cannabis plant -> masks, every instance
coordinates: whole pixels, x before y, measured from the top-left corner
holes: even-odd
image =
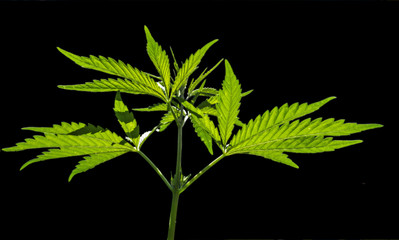
[[[317,153],[330,151],[360,143],[362,140],[337,140],[332,137],[344,136],[383,126],[378,124],[366,124],[348,123],[342,120],[315,118],[298,119],[317,110],[336,97],[330,97],[311,104],[303,103],[285,104],[267,111],[246,123],[239,120],[238,116],[242,98],[252,91],[243,92],[240,84],[229,62],[223,59],[210,69],[205,69],[196,78],[192,76],[206,53],[217,40],[208,43],[193,54],[184,63],[179,64],[171,50],[174,65],[171,72],[169,56],[153,38],[148,28],[144,27],[147,44],[146,48],[149,57],[156,68],[157,74],[147,73],[113,58],[91,56],[87,57],[79,56],[58,47],[61,53],[82,67],[103,72],[115,76],[112,78],[102,79],[75,85],[59,85],[60,89],[89,92],[116,92],[114,110],[117,119],[126,135],[120,136],[105,128],[91,124],[73,122],[56,124],[51,127],[27,127],[22,129],[42,133],[3,150],[9,152],[45,148],[49,149],[23,165],[22,170],[31,164],[47,160],[79,156],[83,157],[69,176],[69,182],[77,175],[124,154],[131,153],[140,155],[155,171],[173,195],[169,223],[168,240],[174,240],[179,196],[213,166],[226,157],[237,154],[245,154],[261,157],[296,168],[299,167],[288,157],[287,153]],[[163,131],[171,124],[177,124],[177,147],[176,170],[170,180],[162,172],[142,150],[142,147],[154,133]],[[214,146],[219,149],[220,154],[193,177],[182,175],[182,138],[183,128],[189,120],[196,133],[211,155],[215,155]],[[149,95],[158,99],[159,103],[143,108],[130,109],[123,101],[120,93]],[[161,111],[165,113],[157,125],[147,131],[142,131],[132,111],[152,112]],[[206,77],[224,61],[225,75],[221,89],[205,87]]]

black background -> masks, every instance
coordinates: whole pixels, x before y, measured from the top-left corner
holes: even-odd
[[[56,88],[60,84],[75,84],[109,76],[79,67],[55,50],[58,46],[79,55],[101,55],[120,59],[148,72],[156,72],[145,52],[144,24],[148,26],[156,40],[168,51],[170,45],[180,62],[208,42],[216,38],[220,41],[211,48],[200,65],[201,69],[212,66],[223,57],[229,60],[245,91],[256,90],[242,101],[240,119],[245,122],[268,109],[287,103],[317,101],[330,96],[338,98],[311,116],[343,118],[348,121],[385,124],[384,128],[362,133],[347,139],[363,139],[365,143],[331,153],[309,155],[291,154],[291,158],[301,167],[297,170],[260,158],[241,155],[224,159],[187,190],[180,200],[176,239],[275,238],[386,238],[399,237],[397,228],[398,196],[397,158],[395,152],[397,129],[394,125],[397,111],[396,88],[398,63],[397,32],[399,7],[395,4],[332,2],[231,2],[223,1],[191,2],[99,2],[1,3],[1,108],[2,132],[0,147],[7,147],[33,134],[18,129],[28,126],[47,126],[64,121],[72,121],[97,124],[122,134],[112,110],[115,93],[88,93],[67,91]],[[100,237],[110,239],[166,239],[171,194],[146,162],[137,155],[128,154],[75,177],[71,183],[67,183],[68,174],[81,158],[56,160],[35,164],[20,173],[18,168],[26,161],[37,155],[39,150],[16,153],[1,153],[1,172],[0,179],[2,220],[0,228],[3,235],[22,237],[93,239]],[[161,134],[155,134],[142,148],[168,178],[174,169],[176,150],[176,126]],[[188,124],[184,131],[183,168],[185,174],[196,173],[220,153],[215,147],[215,156],[211,156]],[[136,113],[142,131],[151,129],[162,116],[157,113]],[[131,107],[143,107],[156,102],[155,98],[123,94],[123,100]],[[219,67],[207,81],[208,86],[219,88],[224,76],[224,67]]]

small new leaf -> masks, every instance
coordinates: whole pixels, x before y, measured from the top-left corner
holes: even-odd
[[[187,83],[189,76],[194,72],[204,56],[207,51],[212,45],[218,41],[219,40],[213,40],[200,49],[194,54],[189,57],[181,67],[178,72],[173,85],[172,87],[171,96],[175,93],[183,86]]]

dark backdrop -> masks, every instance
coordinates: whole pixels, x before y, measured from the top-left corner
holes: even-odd
[[[398,6],[392,4],[362,3],[234,2],[220,1],[198,2],[126,2],[4,3],[0,4],[1,36],[1,104],[2,135],[0,147],[10,146],[32,134],[18,129],[28,126],[49,126],[62,121],[92,123],[122,133],[112,111],[115,93],[88,93],[67,91],[56,88],[60,84],[75,84],[108,76],[79,67],[55,50],[58,46],[79,55],[101,55],[120,59],[148,72],[155,71],[145,51],[144,24],[149,27],[154,37],[167,51],[170,45],[180,62],[215,37],[221,40],[209,50],[200,67],[210,67],[223,57],[229,60],[245,91],[256,90],[242,101],[240,118],[245,122],[268,109],[287,103],[317,101],[330,96],[338,97],[312,116],[343,118],[349,121],[384,124],[385,128],[359,134],[348,139],[363,139],[365,143],[331,153],[308,155],[292,154],[291,158],[301,167],[297,170],[260,158],[241,155],[225,159],[208,172],[181,196],[176,239],[273,238],[379,238],[398,237],[397,222],[397,160],[393,152],[397,130],[393,125],[397,108],[395,99],[398,61],[397,41]],[[4,235],[23,237],[93,239],[100,237],[111,239],[166,239],[171,195],[150,167],[138,155],[128,154],[75,177],[71,183],[67,183],[68,176],[80,158],[64,159],[35,164],[19,173],[19,167],[40,152],[30,151],[17,153],[1,153],[1,173],[0,178],[2,221],[0,228]],[[174,169],[176,146],[176,127],[170,127],[165,133],[153,135],[143,149],[168,178]],[[184,133],[183,166],[185,174],[196,173],[217,156],[211,157],[188,124]],[[137,113],[136,117],[142,130],[150,130],[162,116],[154,113]],[[123,98],[130,107],[143,107],[156,102],[154,98],[123,94]],[[219,88],[224,76],[224,67],[219,67],[207,81],[207,85]]]

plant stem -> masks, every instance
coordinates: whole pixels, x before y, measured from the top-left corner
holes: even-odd
[[[180,118],[177,125],[178,129],[177,155],[176,167],[176,171],[173,179],[172,186],[172,200],[170,216],[169,221],[169,225],[168,236],[167,240],[174,240],[176,224],[177,213],[180,191],[182,183],[182,179],[183,179],[181,163],[182,157],[182,143],[183,119],[183,115],[181,112]]]
[[[178,207],[179,195],[180,193],[177,191],[172,191],[173,196],[172,198],[171,213],[170,211],[169,225],[168,236],[167,240],[174,240],[176,224],[177,212]]]

